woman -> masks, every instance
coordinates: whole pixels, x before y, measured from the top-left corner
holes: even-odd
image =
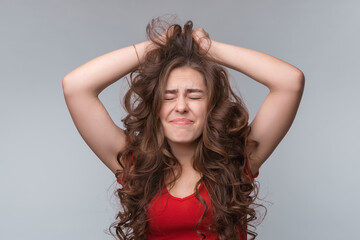
[[[82,137],[93,151],[116,176],[118,181],[123,187],[116,192],[124,209],[116,215],[119,220],[112,225],[118,239],[206,239],[246,239],[248,234],[255,239],[256,233],[248,228],[252,220],[256,219],[254,204],[257,193],[257,186],[254,182],[260,167],[270,155],[288,131],[294,119],[301,99],[304,86],[304,75],[298,68],[269,55],[256,51],[215,41],[201,28],[194,29],[190,20],[183,27],[173,24],[162,35],[156,34],[158,20],[154,19],[146,28],[149,40],[102,55],[79,67],[64,77],[63,86],[66,102],[74,122]],[[248,124],[249,115],[243,102],[231,89],[224,65],[238,71],[267,86],[270,91],[252,122]],[[123,119],[125,130],[116,126],[98,98],[100,91],[130,73],[131,87],[125,95],[125,105],[128,115]]]

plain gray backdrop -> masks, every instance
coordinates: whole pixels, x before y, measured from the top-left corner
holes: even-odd
[[[187,20],[193,20],[195,27],[203,27],[214,40],[262,51],[286,61],[302,70],[307,78],[304,95],[294,122],[288,133],[260,170],[260,196],[268,210],[265,220],[257,227],[258,239],[356,239],[359,235],[360,196],[359,189],[360,178],[359,169],[359,104],[360,2],[355,0],[351,1],[308,0],[296,1],[283,0],[191,1],[47,0],[0,0],[0,7],[0,105],[0,151],[0,239],[62,240],[67,239],[108,240],[113,238],[104,232],[114,220],[119,207],[112,193],[118,186],[113,175],[84,142],[72,121],[64,100],[61,81],[66,74],[82,64],[104,53],[145,40],[145,27],[152,18],[166,14],[176,14],[182,25]],[[244,98],[252,120],[268,92],[267,88],[240,73],[229,70],[233,86]],[[122,127],[121,120],[125,115],[121,102],[127,87],[126,80],[122,79],[100,93],[100,98],[115,122]]]

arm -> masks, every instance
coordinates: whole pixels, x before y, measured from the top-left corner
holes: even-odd
[[[138,67],[138,60],[133,46],[130,46],[102,55],[77,68],[65,76],[62,82],[63,90],[66,103],[74,123],[83,139],[104,164],[114,173],[121,167],[116,158],[118,153],[126,147],[126,138],[123,130],[114,123],[98,97],[101,91],[127,74]],[[147,41],[136,45],[140,60],[141,61],[150,43],[151,42]]]
[[[253,50],[214,41],[215,40],[205,41],[201,41],[202,37],[207,36],[202,29],[198,29],[193,34],[198,34],[195,40],[199,42],[203,48],[211,46],[208,53],[214,60],[220,64],[238,71],[250,77],[256,81],[264,85],[270,90],[251,124],[251,130],[249,138],[256,140],[259,144],[255,149],[245,149],[249,155],[249,164],[253,173],[256,173],[260,167],[272,153],[288,131],[295,117],[303,93],[305,78],[303,73],[297,68],[281,60],[267,54]]]
[[[80,66],[65,76],[63,80],[63,86],[65,86],[67,91],[85,92],[92,95],[97,96],[99,95],[101,91],[138,67],[138,60],[133,46],[129,46],[105,54],[94,59]],[[135,45],[141,62],[147,48],[151,44],[149,40]]]

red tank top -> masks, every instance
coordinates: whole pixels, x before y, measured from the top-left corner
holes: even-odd
[[[149,220],[149,227],[147,233],[146,233],[148,240],[198,240],[203,237],[195,231],[195,227],[202,215],[205,209],[201,202],[196,198],[195,193],[183,198],[174,197],[168,192],[167,187],[164,187],[163,191],[155,196],[151,201],[147,209],[146,208]],[[203,182],[199,186],[198,191],[207,204],[208,210],[206,215],[197,228],[198,231],[206,235],[206,240],[218,240],[217,234],[211,232],[206,228],[210,225],[212,216],[212,204]],[[255,179],[258,176],[258,172],[254,177],[251,173],[246,162],[245,172]],[[241,232],[239,240],[246,240],[247,236],[245,232]],[[124,176],[122,181],[118,181],[121,185],[124,180]]]

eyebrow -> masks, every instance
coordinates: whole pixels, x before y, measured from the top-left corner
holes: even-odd
[[[195,92],[204,93],[204,91],[200,89],[186,89],[186,93],[191,93]],[[176,89],[171,90],[165,90],[165,94],[174,94],[178,92],[179,91]]]

